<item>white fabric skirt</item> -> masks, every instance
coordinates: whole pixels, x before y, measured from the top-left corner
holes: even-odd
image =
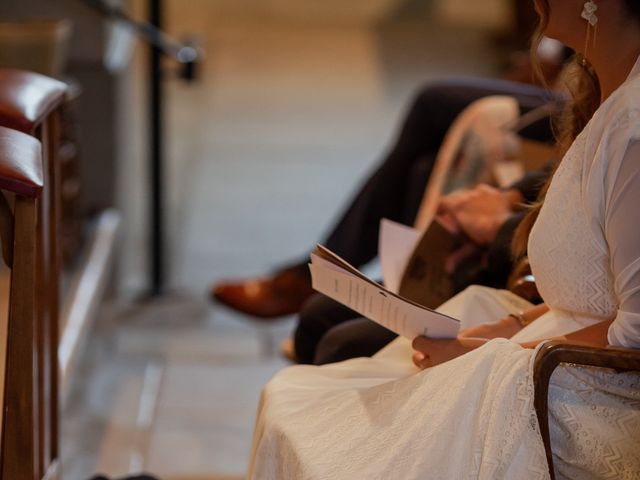
[[[408,340],[399,338],[372,358],[361,358],[324,366],[294,366],[281,371],[265,386],[259,407],[248,478],[263,480],[276,479],[512,479],[549,479],[544,450],[533,405],[532,362],[534,352],[505,339],[497,339],[472,352],[433,368],[420,371],[411,363],[412,349]],[[441,311],[461,319],[463,328],[479,323],[497,320],[509,313],[524,310],[531,305],[509,292],[482,287],[471,287],[439,307]],[[576,383],[592,377],[587,373],[578,379],[563,369],[554,377],[553,394],[566,401]],[[576,460],[576,451],[566,448],[559,460],[559,476],[579,474],[578,478],[590,478],[575,470],[566,470],[565,466]],[[565,433],[566,416],[552,417],[552,433]],[[559,335],[576,326],[560,318],[556,325]],[[583,457],[587,450],[579,449]]]

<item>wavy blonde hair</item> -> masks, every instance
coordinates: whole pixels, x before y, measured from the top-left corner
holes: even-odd
[[[595,112],[600,103],[601,93],[598,79],[591,65],[581,55],[575,55],[564,68],[560,88],[568,94],[568,100],[559,116],[553,119],[553,128],[559,153],[556,158],[562,158],[576,137],[584,128]],[[529,234],[538,216],[553,175],[553,173],[541,190],[537,201],[528,207],[528,212],[516,230],[512,244],[512,253],[515,261],[519,260],[526,255]],[[540,20],[533,38],[531,48],[532,60],[536,74],[541,81],[545,84],[537,57],[537,50],[548,22],[549,12],[549,5],[547,0],[539,0]],[[557,163],[553,169],[554,173]]]

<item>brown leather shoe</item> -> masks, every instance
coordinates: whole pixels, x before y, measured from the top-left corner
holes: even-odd
[[[297,313],[303,304],[313,293],[310,276],[306,264],[303,268],[295,267],[283,270],[269,277],[250,279],[238,282],[223,282],[212,286],[211,295],[215,300],[237,311],[263,319],[271,319]]]

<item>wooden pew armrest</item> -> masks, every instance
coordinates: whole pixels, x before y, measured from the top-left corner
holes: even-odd
[[[35,138],[20,132],[8,128],[0,127],[0,188],[25,197],[34,198],[40,195],[43,187],[44,177],[42,159],[41,143]]]
[[[613,369],[618,372],[640,371],[640,350],[614,347],[603,348],[570,344],[560,341],[548,341],[537,352],[534,365],[534,404],[538,419],[541,434],[545,447],[551,478],[554,478],[552,453],[550,440],[548,416],[548,392],[550,378],[557,367],[563,363],[581,366],[587,366]]]
[[[67,91],[67,85],[60,81],[36,73],[4,68],[0,70],[0,83],[4,86],[0,91],[0,124],[28,134],[34,134],[38,126],[42,124],[45,118],[65,102]]]
[[[43,187],[43,170],[40,141],[23,133],[0,126],[0,189],[28,198],[35,198],[39,196]],[[0,192],[0,241],[2,252],[2,257],[6,265],[10,267],[13,263],[14,229],[14,220],[10,205],[5,196]]]

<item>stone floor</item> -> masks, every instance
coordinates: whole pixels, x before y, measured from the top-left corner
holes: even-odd
[[[317,19],[296,10],[296,18],[242,16],[237,9],[227,22],[212,2],[169,2],[172,32],[199,31],[208,54],[200,82],[192,86],[168,81],[168,199],[170,292],[153,300],[136,298],[144,289],[146,263],[144,165],[140,101],[144,87],[139,69],[134,68],[128,78],[132,86],[128,91],[130,142],[122,146],[121,207],[125,217],[118,275],[119,295],[103,307],[63,415],[63,454],[67,478],[83,479],[98,471],[114,476],[145,470],[167,479],[241,479],[246,469],[256,406],[263,383],[287,363],[278,355],[278,344],[294,326],[292,318],[265,325],[207,302],[205,291],[212,280],[264,272],[280,262],[303,255],[319,239],[359,181],[373,167],[393,137],[394,128],[410,95],[425,80],[456,74],[489,75],[496,70],[496,55],[481,28],[439,23],[436,9],[416,6],[418,2],[374,1],[377,11],[349,10],[346,22],[336,16],[344,2],[334,2],[333,17]]]

